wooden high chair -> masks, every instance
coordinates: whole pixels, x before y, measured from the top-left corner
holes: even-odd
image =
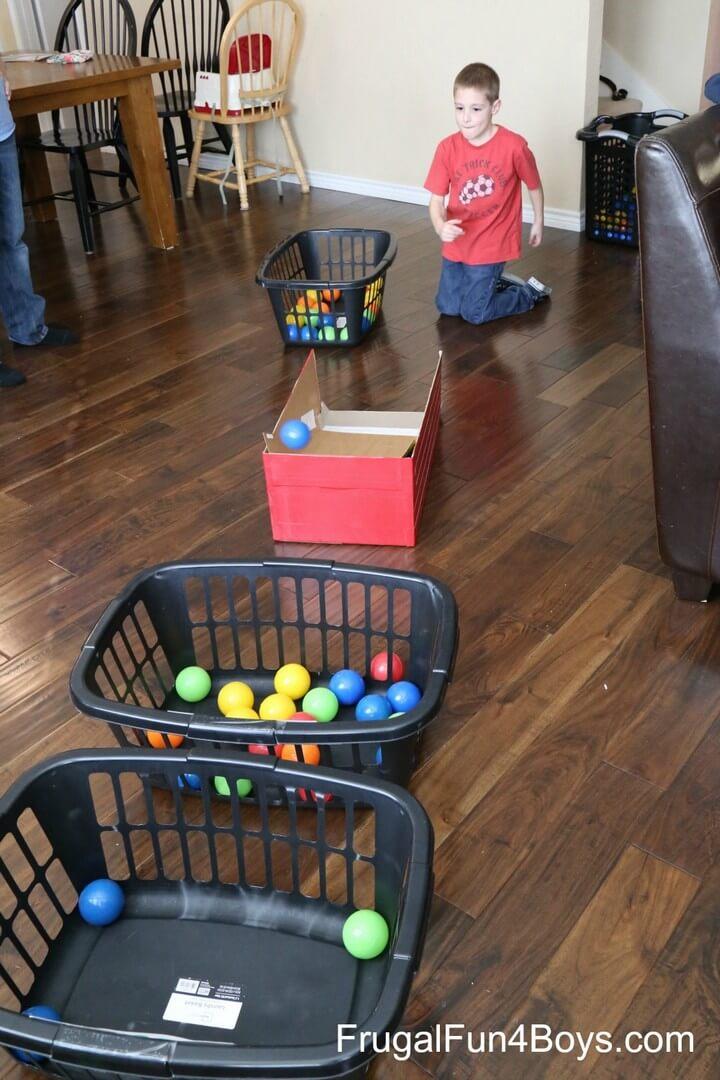
[[[186,195],[192,196],[197,179],[239,191],[241,209],[248,209],[248,185],[275,179],[280,193],[282,175],[294,173],[298,176],[302,192],[308,193],[309,185],[287,118],[292,110],[286,96],[299,36],[301,12],[294,0],[249,0],[231,18],[222,36],[219,55],[220,107],[203,110],[196,105],[188,114],[197,123]],[[198,168],[205,128],[208,123],[227,125],[231,127],[233,150],[228,168],[199,172]],[[290,167],[255,157],[255,125],[268,119],[279,125],[286,142],[292,163]],[[241,125],[246,127],[246,160],[243,155],[240,133]],[[236,184],[227,178],[234,162]],[[257,176],[256,166],[269,170]]]

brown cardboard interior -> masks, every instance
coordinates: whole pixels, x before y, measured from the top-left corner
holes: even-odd
[[[264,435],[266,453],[292,453],[280,441],[278,434],[280,426],[288,419],[302,419],[311,429],[312,436],[308,445],[300,452],[306,455],[403,458],[412,454],[425,412],[408,412],[336,411],[328,409],[321,399],[315,354],[311,351],[271,434]],[[438,377],[439,363],[434,377]]]

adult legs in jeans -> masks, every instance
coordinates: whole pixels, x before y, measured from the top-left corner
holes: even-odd
[[[443,315],[459,315],[468,322],[478,324],[531,310],[537,301],[538,295],[530,286],[510,285],[502,290],[497,290],[497,284],[504,267],[504,263],[489,264],[473,266],[444,259],[436,301],[437,307]]]
[[[0,309],[10,339],[14,342],[25,345],[37,345],[43,340],[48,331],[44,321],[45,301],[33,291],[28,249],[23,240],[24,218],[15,136],[11,136],[0,143]]]

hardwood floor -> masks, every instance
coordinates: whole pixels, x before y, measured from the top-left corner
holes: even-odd
[[[479,328],[435,316],[438,247],[423,208],[318,190],[305,197],[289,184],[282,205],[269,190],[253,189],[249,214],[233,202],[225,212],[214,189],[178,204],[182,247],[165,255],[147,248],[137,206],[103,217],[96,257],[84,256],[70,206],[60,206],[60,223],[29,226],[37,289],[47,297],[50,317],[80,329],[81,344],[65,351],[23,350],[10,360],[29,374],[26,387],[0,393],[0,727],[3,749],[1,790],[33,763],[65,748],[113,743],[103,725],[76,715],[66,692],[70,667],[98,612],[136,570],[167,558],[313,554],[434,573],[455,588],[461,612],[461,649],[444,713],[429,729],[412,789],[428,810],[436,830],[436,893],[425,955],[405,1020],[419,1029],[450,1022],[490,1033],[535,1023],[583,1034],[608,1030],[618,1044],[628,1031],[692,1031],[694,1054],[589,1054],[582,1063],[569,1053],[468,1055],[456,1042],[447,1054],[419,1054],[410,1062],[377,1061],[375,1078],[556,1077],[710,1077],[720,1072],[718,941],[720,910],[720,605],[678,603],[656,552],[636,255],[555,230],[514,269],[553,284],[553,300],[529,314]],[[301,227],[355,225],[389,228],[399,239],[399,256],[389,275],[383,322],[362,348],[317,353],[325,399],[339,407],[422,408],[440,345],[444,349],[443,425],[416,549],[314,548],[271,541],[260,458],[261,436],[278,414],[306,352],[281,348],[268,301],[253,279],[262,256],[277,240]],[[4,1077],[26,1075],[6,1059]]]

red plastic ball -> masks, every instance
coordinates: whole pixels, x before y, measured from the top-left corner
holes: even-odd
[[[370,666],[370,673],[372,678],[379,682],[384,682],[388,680],[388,654],[386,650],[375,655],[372,660]],[[405,665],[402,659],[397,653],[392,653],[392,671],[391,682],[401,681],[404,677],[405,671]]]

